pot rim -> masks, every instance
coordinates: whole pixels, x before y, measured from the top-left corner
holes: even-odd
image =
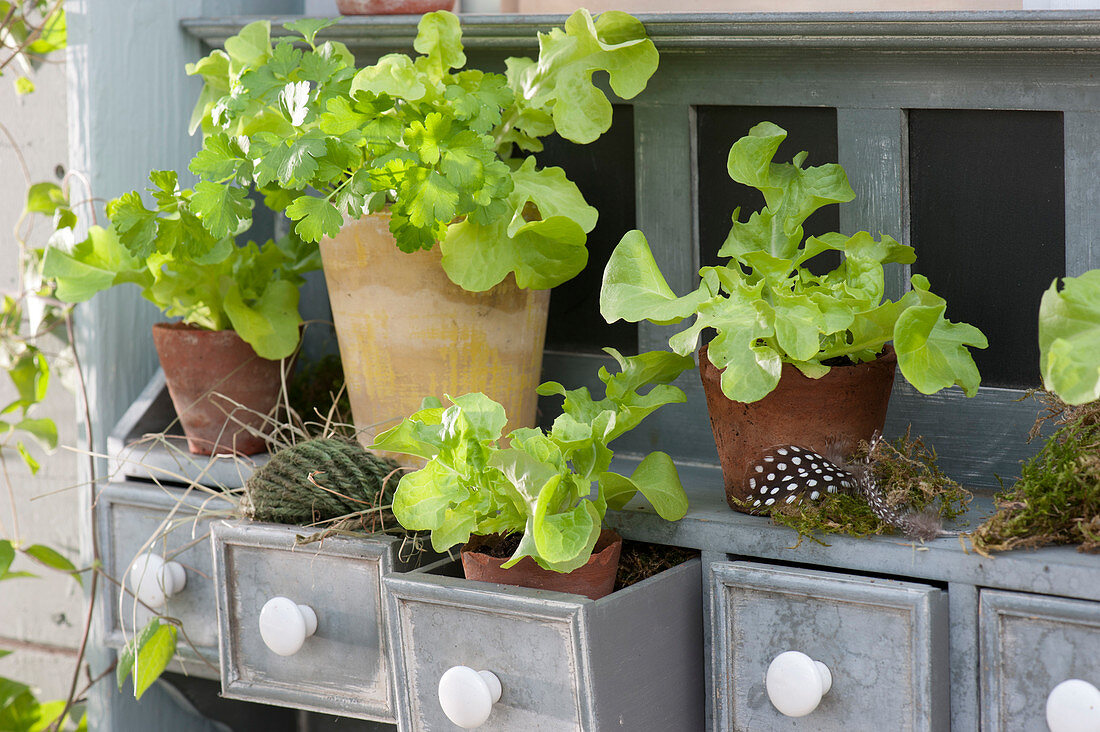
[[[595,558],[613,549],[615,545],[623,543],[623,537],[612,528],[604,526],[587,562],[582,567],[592,563]],[[487,535],[473,535],[461,548],[461,553],[479,555],[493,563],[502,564],[507,561],[510,557],[495,557],[479,550],[488,544],[485,540],[491,536],[502,536],[499,534],[491,534]],[[557,573],[565,575],[571,573]],[[533,560],[533,558],[524,557]]]
[[[841,374],[850,373],[849,369],[868,368],[876,364],[889,364],[897,362],[897,355],[892,342],[887,342],[881,352],[871,361],[844,364],[831,366],[829,372],[815,379],[806,376],[792,363],[788,361],[782,361],[782,377],[785,378],[788,374],[792,373],[809,381],[821,381],[828,378],[836,372],[838,377]],[[708,359],[708,344],[703,344],[698,350],[698,365],[703,378],[716,379],[725,370],[716,366]]]

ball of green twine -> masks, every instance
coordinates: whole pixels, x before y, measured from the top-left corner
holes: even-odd
[[[381,506],[389,506],[400,475],[398,466],[394,461],[369,453],[359,443],[335,438],[318,438],[302,442],[273,454],[268,463],[257,470],[246,481],[242,512],[246,518],[261,521],[288,524],[306,524],[339,518]]]

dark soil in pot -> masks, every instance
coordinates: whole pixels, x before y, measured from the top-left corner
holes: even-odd
[[[834,367],[821,379],[808,379],[793,365],[784,363],[780,380],[775,390],[757,402],[745,403],[730,400],[720,390],[721,371],[710,363],[705,345],[699,352],[700,373],[722,469],[727,501],[734,510],[745,511],[744,501],[751,495],[746,483],[748,467],[771,447],[793,444],[822,453],[838,451],[850,455],[861,441],[870,441],[875,431],[883,428],[896,368],[896,358],[892,346],[887,346],[879,358],[872,362]]]
[[[277,405],[281,382],[281,362],[263,359],[232,330],[210,331],[179,323],[153,325],[154,342],[166,379],[168,389],[191,451],[198,454],[255,454],[266,450],[266,442],[260,433],[266,430],[266,417]]]
[[[699,551],[681,547],[624,540],[614,589],[617,591],[633,585],[699,556]]]
[[[461,556],[464,572],[467,579],[584,595],[592,599],[598,599],[611,593],[614,588],[623,538],[611,529],[604,529],[597,542],[588,563],[570,573],[559,573],[541,568],[532,558],[525,557],[511,568],[502,570],[501,566],[514,551],[519,541],[518,534],[502,538],[495,536],[486,537],[474,536],[462,549]]]

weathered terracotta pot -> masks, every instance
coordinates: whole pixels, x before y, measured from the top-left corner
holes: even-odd
[[[736,501],[748,498],[750,491],[746,483],[748,467],[767,449],[780,445],[793,444],[823,453],[830,442],[845,455],[851,453],[861,440],[869,441],[876,430],[883,429],[897,362],[893,348],[889,345],[877,360],[861,364],[834,367],[821,379],[808,379],[793,365],[784,363],[779,383],[775,390],[757,402],[743,403],[728,399],[720,389],[721,371],[710,363],[705,345],[699,352],[700,373],[722,469],[727,501],[734,510],[745,511]]]
[[[452,10],[455,4],[455,0],[336,0],[337,10],[343,15],[373,15],[396,14],[422,14],[439,10]]]
[[[153,339],[165,376],[170,395],[186,437],[190,451],[199,454],[255,454],[266,450],[265,440],[247,429],[265,430],[265,416],[277,405],[281,384],[281,362],[262,358],[232,330],[210,331],[179,323],[158,323],[153,326]]]
[[[486,543],[486,537],[474,537],[462,548],[461,557],[466,579],[583,595],[593,599],[598,599],[611,593],[614,588],[622,545],[622,537],[611,529],[603,529],[587,564],[569,573],[560,573],[544,569],[529,557],[525,557],[512,567],[503,570],[501,566],[508,558],[496,558],[476,550]]]
[[[321,240],[322,261],[354,420],[364,445],[370,445],[375,436],[418,409],[424,397],[482,392],[504,406],[510,419],[505,431],[534,425],[550,292],[518,289],[511,276],[488,292],[470,293],[451,282],[442,269],[440,248],[407,254],[398,249],[388,228],[389,214],[375,214],[345,224],[337,238]],[[405,464],[417,464],[406,456],[392,456]]]

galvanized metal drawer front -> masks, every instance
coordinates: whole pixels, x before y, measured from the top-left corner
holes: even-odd
[[[452,731],[457,728],[444,716],[437,688],[444,671],[459,665],[493,672],[499,678],[503,692],[482,729],[488,732],[540,732],[618,730],[637,732],[696,732],[704,727],[701,580],[700,560],[692,560],[596,601],[577,596],[420,573],[387,576],[384,581],[390,613],[398,701],[400,728],[409,732]]]
[[[438,701],[438,682],[445,670],[460,665],[493,672],[501,681],[503,692],[487,723],[478,729],[488,732],[558,732],[595,729],[585,711],[589,676],[581,631],[583,599],[568,595],[477,583],[447,577],[411,575],[386,577],[385,584],[392,618],[391,635],[399,657],[394,659],[402,730],[451,732],[457,728],[446,718]]]
[[[949,724],[946,593],[926,585],[740,562],[720,562],[712,565],[713,659],[716,729],[761,732],[776,730],[850,731],[855,730],[946,730]],[[775,656],[793,649],[827,665],[832,675],[832,686],[815,710],[800,718],[780,714],[768,699],[764,674]]]
[[[124,582],[132,561],[141,554],[152,553],[181,564],[186,572],[186,584],[180,592],[168,598],[160,612],[180,620],[187,637],[207,660],[216,666],[218,657],[217,614],[209,536],[211,524],[218,511],[229,512],[231,503],[202,492],[140,484],[109,484],[100,495],[95,510],[102,559],[106,573]],[[120,646],[155,615],[152,611],[134,601],[133,595],[110,584],[102,613],[108,645]],[[195,668],[193,663],[187,669],[201,675],[215,675],[215,668]],[[180,654],[185,657],[192,655],[190,646],[180,638]],[[196,518],[201,505],[205,517]]]
[[[980,638],[982,717],[982,730],[1046,730],[1046,697],[1057,684],[1070,679],[1082,679],[1100,688],[1100,603],[983,589],[980,596]]]
[[[380,721],[393,721],[392,694],[381,593],[381,577],[392,569],[397,542],[390,537],[354,539],[334,538],[298,547],[295,542],[300,528],[256,523],[219,523],[214,526],[214,549],[223,696]],[[295,654],[281,657],[268,648],[260,635],[259,612],[270,599],[281,596],[313,609],[317,620],[316,630]]]

